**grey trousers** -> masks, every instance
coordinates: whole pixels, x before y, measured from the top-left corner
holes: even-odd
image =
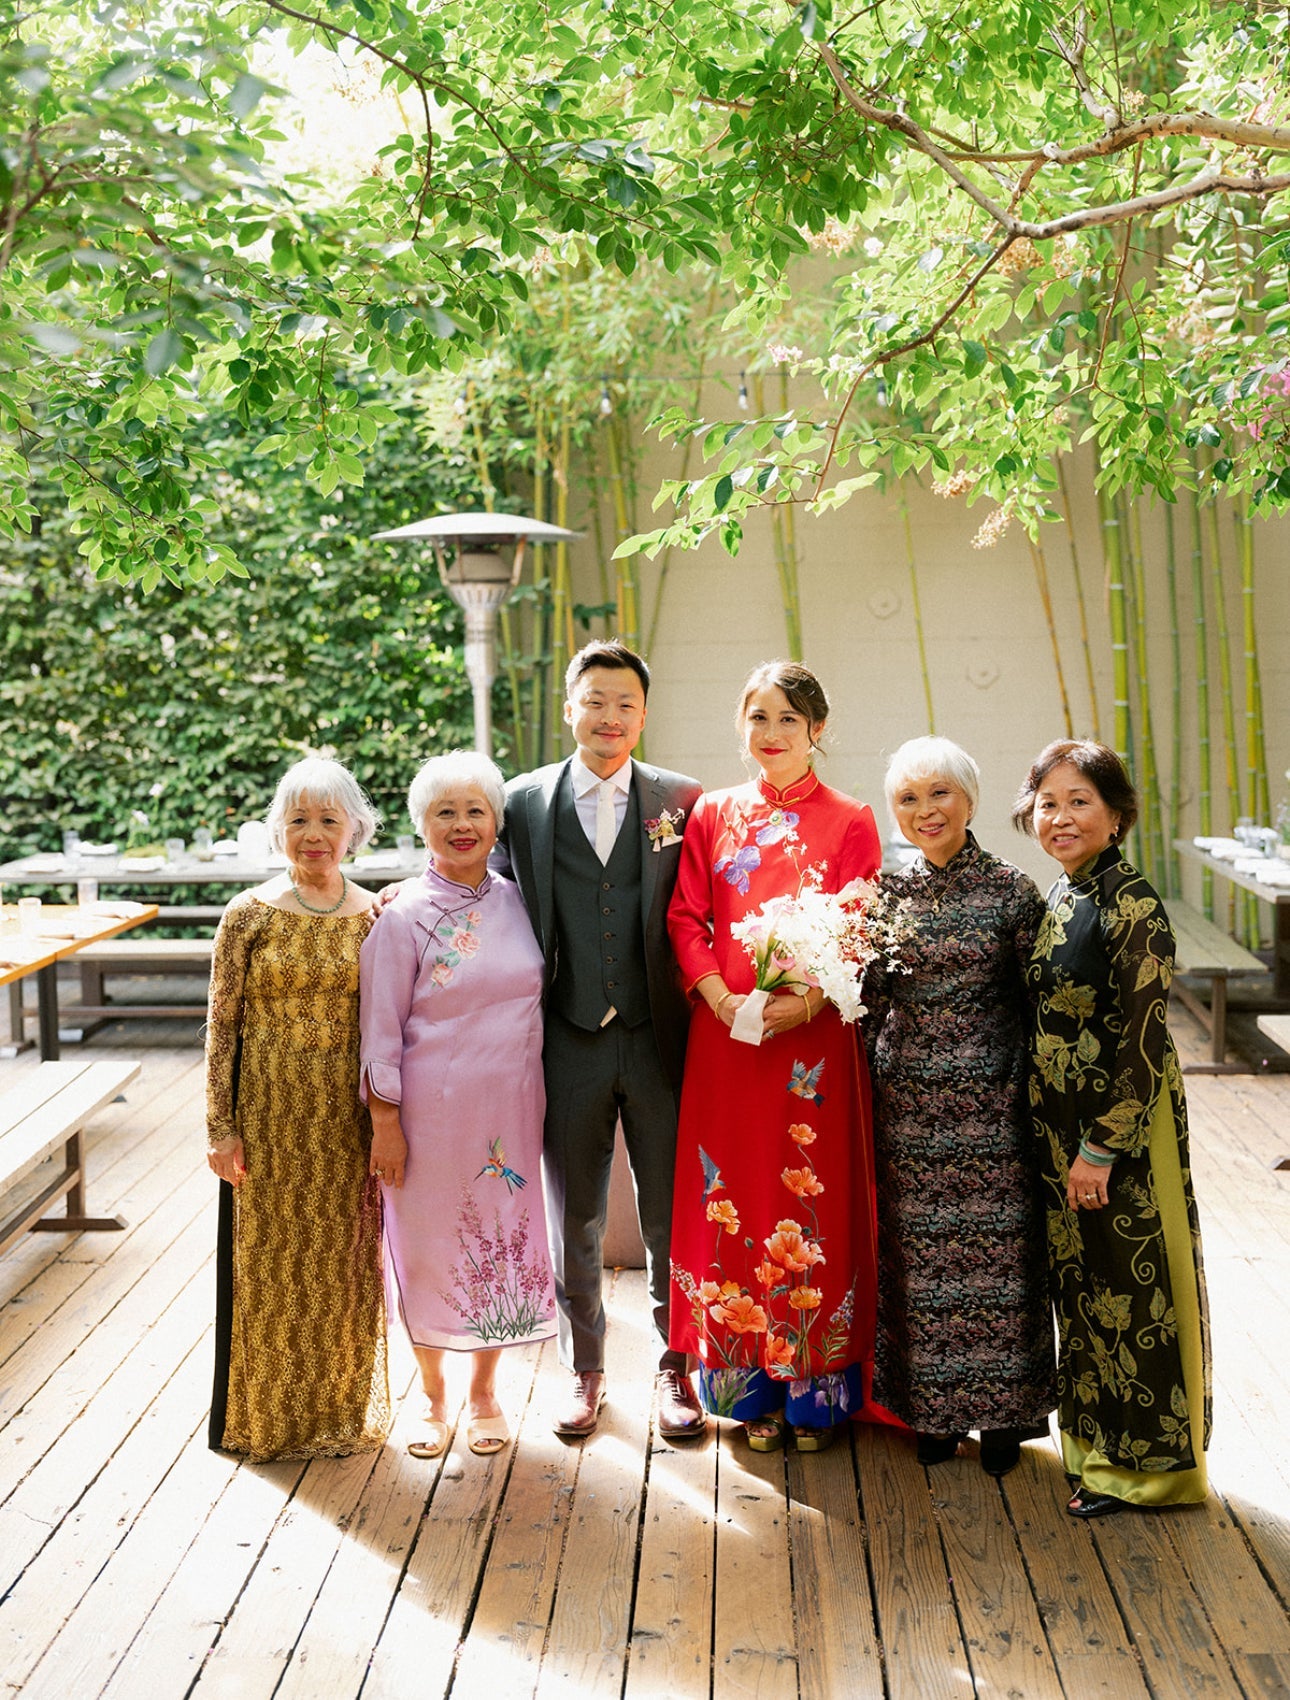
[[[629,1030],[619,1017],[597,1032],[587,1032],[550,1011],[546,1020],[544,1058],[547,1097],[544,1156],[544,1176],[558,1312],[560,1361],[577,1373],[604,1368],[605,1315],[602,1297],[602,1252],[617,1120],[621,1116],[646,1258],[647,1279],[662,1368],[687,1369],[686,1355],[667,1350],[671,1231],[678,1093],[662,1068],[650,1023]]]

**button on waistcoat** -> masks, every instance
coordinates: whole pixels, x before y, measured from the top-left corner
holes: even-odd
[[[641,817],[634,784],[628,794],[628,806],[608,862],[602,866],[577,815],[567,772],[557,794],[554,845],[554,895],[558,948],[557,969],[549,1001],[570,1023],[587,1030],[597,1030],[611,1005],[628,1026],[638,1026],[650,1017],[643,937],[641,898]]]

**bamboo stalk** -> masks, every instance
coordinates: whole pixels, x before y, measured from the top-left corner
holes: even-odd
[[[1266,823],[1269,819],[1270,799],[1257,633],[1254,536],[1247,498],[1243,495],[1236,499],[1234,516],[1241,569],[1244,650],[1246,761],[1251,813],[1256,821]]]
[[[1216,502],[1210,502],[1208,510],[1211,539],[1211,575],[1214,587],[1215,631],[1218,652],[1221,708],[1224,739],[1224,768],[1227,787],[1229,830],[1243,814],[1237,753],[1234,690],[1218,510]],[[1241,936],[1248,942],[1250,934],[1248,908],[1242,901],[1239,914]],[[1230,930],[1237,931],[1236,896],[1237,888],[1233,887],[1230,908]]]
[[[1101,736],[1093,654],[1081,566],[1063,457],[1058,456],[1056,466],[1076,597],[1089,700],[1091,736],[1099,740]]]
[[[1045,556],[1041,545],[1036,540],[1030,539],[1030,548],[1042,607],[1045,615],[1053,658],[1066,738],[1074,738],[1074,727],[1062,663]]]
[[[1129,547],[1127,565],[1132,587],[1134,657],[1138,706],[1140,782],[1143,801],[1143,841],[1148,879],[1159,886],[1165,881],[1167,862],[1164,845],[1161,812],[1161,794],[1150,693],[1150,667],[1147,638],[1147,594],[1145,553],[1142,541],[1140,504],[1134,503],[1129,510]]]
[[[1114,501],[1104,488],[1098,488],[1097,497],[1105,568],[1107,604],[1111,633],[1113,684],[1113,746],[1126,762],[1130,757],[1131,729],[1129,694],[1129,664],[1128,617],[1119,518]]]
[[[801,606],[795,531],[792,522],[792,507],[776,503],[771,510],[771,539],[786,633],[787,653],[792,660],[802,659],[802,635]],[[753,377],[753,399],[758,418],[765,418],[766,412],[763,375],[757,372]],[[788,407],[787,376],[781,372],[782,404],[785,413]]]
[[[1193,488],[1190,499],[1192,584],[1194,623],[1194,647],[1197,709],[1198,816],[1201,834],[1207,836],[1212,833],[1213,819],[1212,796],[1212,757],[1210,727],[1210,683],[1206,610],[1203,535],[1198,494]],[[1213,920],[1213,875],[1207,867],[1202,874],[1202,904],[1204,913]]]
[[[620,410],[609,417],[605,435],[615,528],[614,548],[632,534],[626,479],[626,422],[624,413]],[[636,571],[637,556],[619,558],[616,563],[615,591],[617,634],[623,642],[635,649],[639,644]]]
[[[1166,895],[1178,895],[1180,888],[1180,875],[1177,858],[1172,849],[1173,841],[1180,833],[1182,754],[1182,655],[1176,557],[1175,517],[1173,504],[1166,504],[1164,512],[1165,524],[1165,564],[1171,652],[1171,767],[1167,814],[1165,867],[1168,871]]]

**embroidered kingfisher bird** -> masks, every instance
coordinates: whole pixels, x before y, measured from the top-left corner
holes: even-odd
[[[491,1141],[489,1147],[490,1157],[476,1178],[481,1178],[487,1175],[504,1179],[510,1192],[526,1187],[526,1179],[506,1165],[502,1142],[500,1136]]]
[[[824,1058],[809,1071],[801,1060],[793,1062],[791,1079],[787,1087],[789,1092],[804,1100],[818,1104],[823,1102],[823,1095],[816,1090],[818,1085],[824,1064]]]
[[[725,1190],[725,1185],[717,1165],[706,1152],[703,1147],[699,1145],[698,1152],[704,1173],[703,1203],[719,1190]]]

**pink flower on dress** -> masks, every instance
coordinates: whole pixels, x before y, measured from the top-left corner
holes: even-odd
[[[453,933],[450,941],[451,947],[464,957],[471,957],[479,950],[479,941],[477,936],[467,929],[463,928]]]
[[[441,987],[447,986],[452,980],[453,976],[452,969],[445,963],[439,962],[433,968],[430,976],[433,983]]]

